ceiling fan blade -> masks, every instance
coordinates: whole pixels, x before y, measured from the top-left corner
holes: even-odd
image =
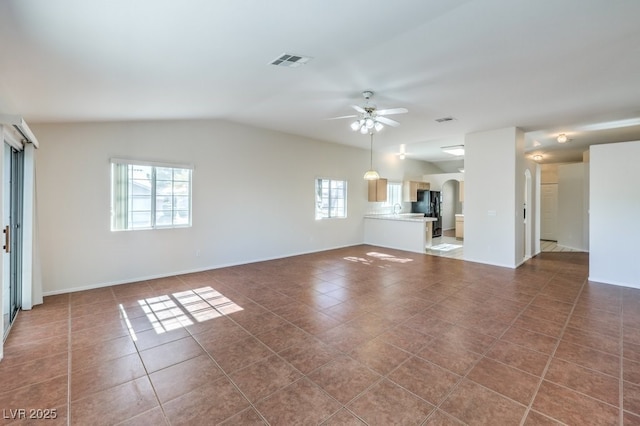
[[[345,115],[347,116],[343,116],[327,118],[324,120],[335,120],[339,119],[354,118],[358,117],[358,115]]]
[[[368,113],[367,112],[367,111],[361,107],[357,105],[352,105],[351,107],[358,112],[362,114]]]
[[[379,115],[386,115],[401,114],[406,113],[409,111],[405,108],[395,108],[391,109],[388,109],[378,110],[375,112]]]
[[[381,117],[379,116],[374,119],[384,124],[394,127],[398,127],[400,124],[400,123],[394,120],[385,117]]]

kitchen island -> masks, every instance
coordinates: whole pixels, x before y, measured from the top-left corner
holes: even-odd
[[[432,217],[425,217],[421,214],[407,214],[394,214],[366,215],[364,218],[364,243],[372,245],[420,253],[425,253],[425,249],[432,246],[432,229],[433,223],[437,219]]]

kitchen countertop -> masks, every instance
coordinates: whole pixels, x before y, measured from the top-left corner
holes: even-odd
[[[407,213],[404,214],[376,214],[366,215],[363,217],[370,219],[375,219],[390,220],[399,221],[422,222],[432,222],[438,220],[433,217],[425,217],[418,213],[415,214]]]

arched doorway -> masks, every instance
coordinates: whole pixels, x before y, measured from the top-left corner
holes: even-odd
[[[442,222],[442,229],[446,236],[447,231],[455,231],[455,215],[463,212],[462,209],[459,193],[460,189],[459,181],[454,179],[445,181],[442,185],[441,191],[442,205],[441,203]]]

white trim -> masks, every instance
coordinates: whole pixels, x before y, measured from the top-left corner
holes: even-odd
[[[2,126],[2,134],[5,143],[6,143],[15,149],[19,151],[23,150],[24,146],[22,142],[18,139],[16,139],[16,135],[15,131],[8,126]]]
[[[487,261],[468,258],[464,257],[462,260],[469,262],[477,263],[487,265],[506,268],[511,269],[518,269],[516,268],[521,265],[525,262],[523,261],[519,262],[518,264],[510,265],[491,262],[487,262]]]
[[[279,256],[261,258],[242,262],[234,262],[206,267],[180,271],[164,274],[153,275],[149,276],[133,277],[128,279],[99,283],[88,286],[80,287],[74,287],[66,289],[61,289],[43,293],[44,296],[50,296],[88,290],[116,285],[128,284],[143,281],[171,277],[179,275],[202,272],[242,265],[250,264],[268,261],[309,254],[318,253],[330,250],[337,250],[345,248],[354,247],[364,245],[361,243],[331,247],[329,248],[292,253]]]
[[[33,308],[33,261],[34,247],[36,243],[34,240],[34,218],[35,208],[34,204],[35,196],[35,146],[32,144],[27,144],[24,151],[23,180],[23,207],[22,232],[22,309],[29,310]]]
[[[640,289],[640,284],[631,283],[623,282],[615,280],[604,279],[596,277],[589,276],[587,279],[589,284],[595,283],[611,285],[630,288]]]
[[[13,126],[20,135],[25,138],[27,142],[33,143],[36,148],[40,147],[37,139],[25,121],[21,116],[17,115],[0,114],[0,123],[4,123]]]
[[[169,163],[165,162],[161,162],[146,160],[129,159],[117,158],[111,158],[110,161],[111,164],[120,164],[135,165],[148,166],[161,167],[178,168],[194,170],[194,165],[192,164]]]

